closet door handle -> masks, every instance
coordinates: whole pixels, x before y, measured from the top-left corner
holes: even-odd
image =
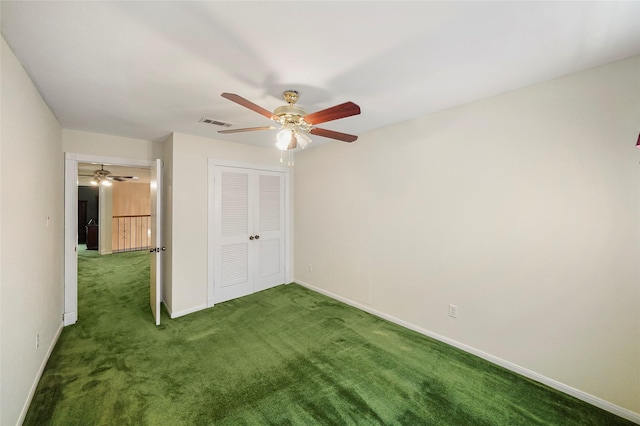
[[[255,239],[257,240],[261,237],[259,235],[255,235]]]
[[[250,240],[254,240],[254,236],[250,236],[249,238]]]

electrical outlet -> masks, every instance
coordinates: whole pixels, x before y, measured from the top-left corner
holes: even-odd
[[[313,271],[313,267],[311,263],[309,263],[308,266],[308,272],[312,272]]]
[[[450,304],[449,307],[449,316],[453,318],[457,318],[457,312],[458,308],[456,305]]]
[[[39,347],[39,334],[37,334],[36,337],[36,349],[40,348]]]

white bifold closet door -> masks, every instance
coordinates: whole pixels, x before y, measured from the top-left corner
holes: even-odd
[[[214,175],[214,291],[214,304],[246,295],[282,284],[285,280],[285,178],[284,173],[278,172],[217,166]]]

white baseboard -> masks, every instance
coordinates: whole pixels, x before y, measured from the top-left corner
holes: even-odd
[[[162,303],[165,308],[169,314],[170,318],[173,319],[193,313],[207,308],[209,306],[206,304],[200,305],[195,307],[180,311],[174,312],[172,312],[163,300]]]
[[[22,425],[24,421],[29,408],[38,385],[51,354],[59,338],[64,326],[62,322],[56,332],[39,368],[24,405],[22,409],[16,426]]]
[[[502,367],[576,398],[623,418],[640,425],[640,414],[614,404],[563,383],[547,377],[525,368],[467,345],[438,334],[387,314],[370,307],[331,292],[301,281],[293,281],[304,287],[327,296],[394,323],[424,335],[430,337],[477,356]]]
[[[63,314],[63,326],[66,326],[74,324],[77,322],[77,313],[75,312],[67,312]]]

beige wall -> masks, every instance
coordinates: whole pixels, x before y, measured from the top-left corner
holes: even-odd
[[[63,255],[63,157],[61,128],[7,44],[2,37],[1,44],[1,74],[0,101],[1,105],[0,188],[0,227],[1,237],[0,291],[1,295],[0,316],[0,425],[13,425],[21,422],[40,373],[55,340],[62,327],[62,315],[64,310]],[[39,335],[39,348],[36,348],[36,335]]]
[[[92,133],[78,130],[63,129],[63,151],[67,152],[99,156],[105,156],[143,160],[152,160],[156,158],[162,158],[157,156],[161,151],[161,143],[138,139]]]
[[[113,192],[111,187],[100,185],[99,190],[99,251],[101,255],[112,254],[113,249],[112,240],[112,221],[109,219],[112,218],[113,198]]]
[[[640,114],[640,56],[616,63],[388,127],[366,134],[353,144],[334,142],[306,151],[297,157],[295,180],[295,279],[348,299],[568,385],[640,414],[640,171],[638,150],[634,149]],[[449,304],[458,305],[458,319],[448,317]]]
[[[176,316],[206,307],[208,296],[208,246],[207,242],[208,200],[208,159],[215,159],[262,165],[279,166],[279,152],[272,148],[262,148],[184,134],[174,133],[169,145],[170,154],[165,151],[165,176],[170,172],[170,178],[165,180],[165,200],[171,214],[169,227],[171,235],[165,236],[165,242],[170,241],[170,253],[164,260],[171,259],[170,275],[166,277],[166,287],[171,289],[171,295],[165,299],[173,315]]]

